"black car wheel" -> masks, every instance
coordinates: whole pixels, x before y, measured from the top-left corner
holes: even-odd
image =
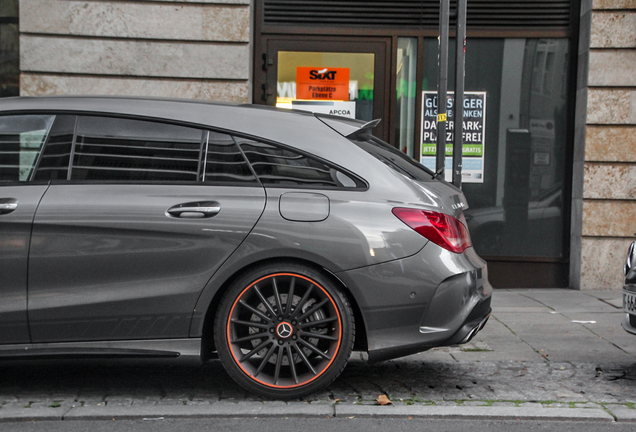
[[[282,398],[295,398],[307,395],[331,383],[342,371],[352,350],[355,325],[351,308],[345,296],[326,277],[307,267],[296,265],[269,265],[255,269],[234,282],[220,303],[215,322],[215,342],[219,356],[226,370],[238,383],[251,392],[267,397]]]

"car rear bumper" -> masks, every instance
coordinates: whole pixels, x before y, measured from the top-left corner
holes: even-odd
[[[628,314],[627,313],[624,319],[621,324],[624,329],[628,332],[633,334],[636,335],[636,315]]]
[[[471,247],[461,254],[452,253],[429,242],[420,252],[410,257],[381,264],[343,272],[337,274],[350,289],[360,308],[366,330],[370,363],[421,352],[434,347],[468,342],[485,324],[491,312],[490,304],[492,288],[488,281],[486,264]]]

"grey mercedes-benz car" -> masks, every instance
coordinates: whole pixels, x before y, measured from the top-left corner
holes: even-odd
[[[218,356],[229,374],[248,390],[267,397],[284,398],[301,397],[329,384],[340,374],[353,350],[367,351],[371,362],[403,356],[436,347],[467,342],[482,328],[490,314],[491,291],[485,263],[473,250],[463,215],[468,203],[460,191],[370,133],[376,123],[254,106],[236,106],[187,101],[97,97],[4,98],[0,107],[0,358],[13,359],[52,357],[149,358],[203,362]]]

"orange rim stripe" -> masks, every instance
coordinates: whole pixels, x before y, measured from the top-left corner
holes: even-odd
[[[304,276],[290,273],[278,273],[276,274],[268,275],[261,278],[251,284],[242,291],[233,304],[231,308],[227,325],[227,341],[229,348],[229,350],[235,362],[239,367],[248,377],[261,384],[267,387],[274,388],[280,388],[285,389],[294,388],[306,385],[310,383],[327,371],[335,359],[340,347],[342,336],[342,322],[336,303],[326,290],[320,285],[314,281]],[[276,277],[279,276],[288,276],[297,277],[305,280],[316,286],[329,298],[336,313],[339,326],[339,332],[336,350],[329,363],[324,369],[311,379],[305,382],[288,386],[283,386],[265,383],[251,375],[241,364],[234,354],[230,341],[231,339],[230,334],[231,318],[238,302],[246,291],[256,284],[266,279]]]

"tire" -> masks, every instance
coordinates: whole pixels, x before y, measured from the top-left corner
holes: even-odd
[[[226,371],[237,383],[250,392],[269,398],[284,399],[304,397],[330,384],[344,369],[354,344],[355,324],[351,307],[346,298],[327,277],[308,267],[296,264],[279,263],[266,265],[254,268],[233,283],[221,300],[215,319],[214,334],[218,355]]]

